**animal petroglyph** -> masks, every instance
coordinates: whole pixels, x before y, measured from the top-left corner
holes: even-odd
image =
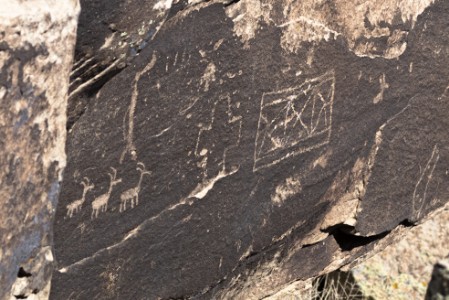
[[[73,201],[66,206],[67,210],[67,216],[72,217],[74,213],[76,213],[81,209],[83,204],[85,201],[85,199],[87,192],[95,187],[94,184],[90,184],[88,177],[84,177],[83,182],[82,180],[81,185],[83,185],[83,193],[81,198],[77,200]]]
[[[222,96],[216,101],[212,110],[211,119],[210,123],[206,126],[201,127],[199,131],[195,151],[195,155],[200,158],[203,158],[204,162],[202,166],[205,170],[204,177],[210,177],[215,175],[222,171],[226,171],[231,169],[235,169],[236,166],[231,166],[228,157],[230,152],[234,149],[239,146],[241,137],[242,121],[242,116],[238,115],[234,112],[239,107],[239,103],[233,104],[230,96]]]
[[[419,178],[415,186],[413,194],[413,211],[417,219],[419,218],[421,214],[425,204],[427,203],[429,185],[432,179],[434,171],[439,159],[439,150],[438,145],[435,145],[433,149],[432,153],[424,168],[420,170]]]
[[[151,61],[148,64],[141,72],[137,72],[134,80],[131,101],[127,113],[127,119],[125,116],[123,128],[124,132],[124,138],[126,142],[126,145],[121,155],[120,159],[120,163],[122,163],[127,153],[129,153],[134,161],[137,159],[137,155],[136,148],[134,144],[134,116],[137,103],[137,99],[139,94],[138,88],[138,84],[141,77],[152,69],[156,63],[156,54],[153,54]],[[126,119],[129,121],[126,127]]]
[[[101,211],[105,212],[107,210],[107,206],[112,192],[113,187],[119,183],[122,182],[122,179],[116,179],[117,171],[115,168],[111,167],[113,173],[108,173],[108,174],[110,178],[110,183],[108,191],[94,199],[92,203],[92,211],[91,218],[96,217],[94,218],[98,217],[99,212]]]
[[[254,161],[254,171],[274,165],[289,157],[315,149],[328,143],[330,139],[332,126],[332,108],[334,96],[335,82],[334,71],[329,71],[323,75],[306,81],[297,87],[262,94],[260,114],[255,144]]]
[[[142,162],[138,162],[136,170],[140,171],[140,175],[139,180],[137,186],[136,186],[125,191],[121,194],[120,199],[120,212],[124,211],[126,210],[126,206],[128,201],[131,201],[131,208],[133,208],[138,205],[138,197],[141,189],[141,185],[142,181],[144,175],[148,175],[152,172],[145,170],[145,166]]]

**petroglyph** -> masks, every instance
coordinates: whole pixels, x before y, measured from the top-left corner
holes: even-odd
[[[274,165],[289,157],[315,149],[328,143],[330,138],[332,126],[332,109],[335,85],[334,71],[329,71],[323,75],[306,81],[302,84],[296,87],[263,94],[262,98],[258,128],[256,136],[254,158],[254,171]]]
[[[215,75],[216,69],[215,65],[213,63],[209,63],[205,70],[203,75],[200,80],[200,85],[204,86],[204,90],[206,93],[209,89],[210,83],[215,81],[216,79]]]
[[[228,171],[224,170],[224,169],[219,172],[215,177],[208,179],[207,179],[199,184],[189,195],[189,197],[193,198],[202,199],[206,196],[209,191],[214,187],[215,183],[224,178],[232,175],[236,173],[239,169],[238,167],[234,167],[232,170]]]
[[[96,83],[109,74],[113,71],[119,68],[119,65],[124,62],[124,57],[119,57],[121,58],[118,58],[105,69],[87,81],[81,84],[69,94],[69,100],[72,99],[84,91],[89,87]],[[92,66],[96,68],[97,65]]]
[[[277,26],[281,28],[285,28],[284,34],[282,37],[282,44],[284,48],[288,49],[293,52],[297,50],[298,44],[298,39],[304,42],[310,42],[323,40],[328,41],[331,39],[335,39],[338,36],[342,34],[328,27],[326,24],[316,19],[311,18],[304,16],[300,16],[296,18],[288,21],[288,22],[279,25]],[[293,27],[296,30],[292,30]]]
[[[326,168],[328,161],[328,160],[332,154],[333,153],[332,149],[328,149],[328,151],[316,159],[313,163],[311,167],[311,169],[314,169],[319,166],[319,167],[323,169]]]
[[[197,103],[200,98],[198,97],[192,97],[190,100],[190,101],[186,107],[181,109],[179,112],[179,115],[184,115]]]
[[[83,57],[75,63],[70,74],[71,76],[75,75],[75,74],[86,66],[95,59],[94,58],[94,57],[87,58],[89,57],[85,56]]]
[[[212,110],[211,119],[209,124],[200,128],[194,153],[196,157],[200,158],[199,167],[203,169],[203,180],[189,196],[201,199],[212,189],[215,183],[221,179],[236,173],[240,166],[229,161],[229,154],[240,145],[242,122],[242,116],[236,114],[234,110],[239,109],[240,103],[233,104],[229,95],[221,97],[216,101]]]
[[[420,166],[420,172],[419,177],[414,189],[413,196],[413,211],[415,215],[416,213],[416,218],[419,219],[425,205],[428,201],[428,191],[429,185],[432,179],[434,171],[439,159],[439,149],[438,145],[434,145],[430,158],[428,160],[423,170]]]
[[[113,187],[123,181],[121,180],[123,179],[116,179],[117,171],[115,168],[111,167],[113,173],[107,173],[110,178],[110,183],[108,191],[94,199],[92,203],[92,211],[91,218],[96,217],[94,218],[98,217],[100,211],[105,212],[106,212],[108,203],[112,192]]]
[[[391,59],[399,57],[405,50],[407,46],[407,37],[409,30],[413,28],[418,16],[435,0],[381,0],[369,1],[359,0],[349,1],[345,0],[325,1],[310,0],[298,1],[276,0],[242,0],[226,9],[227,16],[234,22],[234,32],[248,48],[249,41],[256,37],[257,32],[262,30],[263,23],[272,24],[282,29],[281,45],[286,51],[296,52],[306,42],[313,42],[328,41],[342,35],[347,40],[349,49],[359,56],[380,57]],[[275,4],[285,7],[281,16],[273,14]]]
[[[153,7],[154,10],[165,11],[171,8],[173,0],[161,0],[157,2]]]
[[[273,204],[273,205],[280,206],[284,203],[284,201],[293,196],[301,192],[302,191],[302,187],[301,182],[299,176],[292,176],[287,178],[286,177],[285,181],[277,186],[276,185],[275,193],[271,196],[271,200]]]
[[[194,202],[196,200],[191,198],[202,199],[192,196],[187,198],[183,197],[177,202],[167,207],[157,214],[151,217],[146,219],[136,227],[126,233],[122,239],[118,242],[114,244],[107,247],[101,249],[97,251],[92,255],[79,260],[71,264],[60,268],[61,269],[56,270],[61,273],[65,273],[70,272],[73,268],[81,265],[93,260],[98,257],[104,253],[109,252],[113,250],[118,248],[130,240],[138,237],[141,232],[148,226],[157,220],[164,218],[168,214],[180,208],[185,205],[192,205]],[[231,175],[239,170],[235,170],[235,172],[230,172],[226,175],[221,178]],[[193,195],[197,194],[194,189],[189,195]]]
[[[233,20],[234,24],[234,31],[236,35],[240,37],[243,43],[245,43],[245,48],[248,48],[249,46],[248,42],[256,36],[256,32],[259,28],[259,24],[263,19],[265,22],[269,22],[269,7],[264,7],[263,1],[255,0],[246,0],[237,2],[233,5],[229,6],[226,10],[227,15]]]
[[[83,193],[81,199],[75,200],[70,203],[66,206],[67,210],[67,216],[72,217],[74,213],[76,213],[81,209],[84,202],[85,202],[85,198],[88,191],[93,189],[95,186],[94,184],[90,184],[88,177],[84,177],[83,182],[82,180],[81,185],[83,185]]]
[[[131,208],[133,208],[138,205],[138,197],[141,189],[141,185],[142,181],[144,175],[150,175],[151,173],[152,172],[146,170],[145,166],[142,162],[138,162],[136,170],[140,172],[139,180],[136,186],[125,191],[121,194],[120,199],[120,210],[118,211],[122,212],[126,210],[126,206],[128,201],[131,201]]]
[[[389,84],[386,82],[386,78],[385,74],[381,74],[383,75],[379,78],[380,90],[378,94],[373,100],[373,103],[376,104],[382,101],[383,99],[384,94],[385,90],[389,88]]]
[[[195,151],[196,157],[201,158],[206,162],[203,165],[204,172],[204,177],[212,177],[206,175],[212,173],[217,173],[231,169],[235,169],[235,167],[229,166],[228,159],[228,153],[240,145],[242,122],[242,116],[238,115],[233,111],[239,108],[239,103],[233,104],[229,95],[221,97],[216,101],[212,110],[210,123],[206,126],[202,125],[199,131]],[[218,170],[213,169],[218,168]]]
[[[155,53],[153,53],[152,59],[141,72],[137,72],[134,79],[132,95],[130,104],[127,113],[127,119],[125,115],[123,128],[124,132],[124,138],[126,142],[126,145],[121,155],[120,160],[120,164],[123,163],[126,154],[129,153],[134,161],[137,159],[137,153],[136,148],[134,144],[134,116],[137,102],[138,94],[139,96],[138,85],[141,77],[152,69],[156,63],[157,58]],[[126,127],[126,118],[128,122]]]

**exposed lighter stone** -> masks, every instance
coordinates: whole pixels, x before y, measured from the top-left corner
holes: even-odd
[[[33,291],[42,291],[48,285],[51,275],[52,256],[50,248],[52,241],[51,225],[66,159],[65,152],[67,91],[75,41],[79,4],[77,0],[34,0],[30,1],[10,0],[0,0],[0,95],[0,136],[1,140],[0,171],[0,299],[6,299],[7,295],[17,293],[25,297]],[[27,275],[17,279],[16,284],[12,287],[21,266]],[[33,295],[38,300],[49,296],[45,296]]]

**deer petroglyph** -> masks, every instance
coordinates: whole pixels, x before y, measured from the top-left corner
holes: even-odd
[[[137,186],[136,186],[125,191],[121,194],[120,199],[120,212],[126,210],[126,205],[129,199],[131,202],[131,208],[134,208],[134,205],[138,206],[138,198],[141,187],[142,180],[144,175],[147,174],[148,176],[152,172],[145,170],[145,166],[142,162],[138,162],[136,170],[140,171],[140,175],[139,180]]]
[[[66,206],[67,210],[67,216],[72,217],[74,213],[76,213],[81,209],[84,202],[85,202],[85,198],[88,191],[94,188],[95,186],[94,184],[90,184],[89,179],[85,176],[83,180],[81,183],[83,186],[83,193],[81,199],[75,200],[70,203]]]
[[[110,183],[108,191],[94,199],[92,203],[92,211],[91,218],[96,217],[98,217],[99,212],[101,211],[105,212],[107,209],[107,205],[111,195],[113,187],[119,183],[122,182],[122,179],[116,179],[117,171],[115,168],[111,167],[113,173],[107,173],[110,177]]]

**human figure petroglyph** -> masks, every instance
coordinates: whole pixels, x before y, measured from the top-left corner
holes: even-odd
[[[133,208],[138,205],[138,197],[141,189],[141,185],[142,181],[144,175],[150,175],[151,173],[152,172],[146,170],[145,165],[141,162],[140,161],[137,165],[136,170],[140,171],[140,175],[139,180],[137,186],[136,186],[125,191],[121,194],[120,199],[120,212],[125,211],[127,203],[130,199],[131,203],[131,208]]]
[[[123,181],[121,180],[123,179],[116,179],[117,171],[115,168],[111,167],[113,173],[108,173],[108,174],[110,178],[110,183],[108,191],[94,199],[92,203],[92,211],[91,218],[96,217],[98,217],[99,212],[101,211],[105,212],[107,209],[108,202],[110,198],[112,191],[113,187]]]
[[[312,150],[329,143],[332,127],[332,110],[335,87],[335,75],[333,69],[320,76],[306,81],[298,86],[268,93],[264,93],[262,97],[258,128],[256,136],[254,158],[254,171],[274,165],[289,157]]]
[[[439,150],[438,145],[435,145],[431,154],[431,155],[424,168],[420,170],[420,174],[413,193],[413,211],[417,219],[419,218],[425,205],[427,201],[429,185],[432,179],[434,171],[439,159]]]
[[[234,170],[237,166],[231,166],[228,157],[230,152],[240,144],[242,124],[242,116],[241,116],[232,111],[238,108],[239,104],[233,104],[229,95],[221,97],[216,101],[212,110],[212,115],[210,123],[206,126],[201,127],[199,132],[195,149],[195,156],[204,159],[200,166],[205,170],[204,177],[210,177],[208,174],[213,176],[219,173]]]
[[[93,189],[95,186],[94,184],[90,184],[88,177],[84,177],[82,183],[81,181],[81,185],[83,185],[83,193],[81,198],[77,200],[73,201],[66,206],[67,210],[67,216],[72,217],[74,213],[76,213],[81,209],[84,202],[85,202],[85,198],[88,191]]]
[[[240,144],[243,118],[234,111],[240,107],[239,103],[232,103],[231,98],[228,94],[227,96],[222,96],[216,101],[212,110],[211,119],[209,125],[201,127],[194,152],[195,156],[203,160],[198,164],[203,170],[203,179],[194,190],[188,196],[200,199],[204,198],[219,180],[237,173],[240,168],[239,164],[232,161],[232,151],[236,149]]]

